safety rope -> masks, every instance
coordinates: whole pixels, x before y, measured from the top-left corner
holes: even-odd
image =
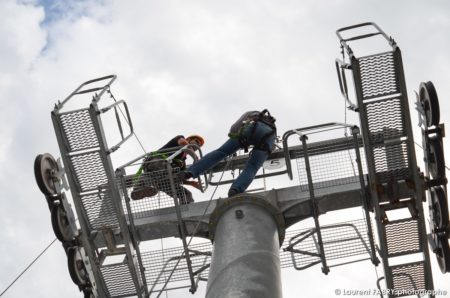
[[[8,291],[14,283],[16,283],[19,278],[27,271],[28,271],[33,264],[54,244],[58,238],[54,238],[30,263],[20,274],[16,277],[0,295],[0,297]],[[144,153],[147,153],[139,138],[135,132],[133,132],[133,134],[137,140]],[[118,102],[117,101],[114,96],[111,92],[109,86],[108,87],[106,91],[114,101],[114,102]],[[119,106],[118,108],[128,125],[130,125],[123,111]],[[161,243],[162,250],[164,250],[163,247],[163,243]],[[117,111],[115,108],[115,112],[117,113]],[[122,131],[121,134],[123,134]]]
[[[0,295],[0,297],[7,292],[12,285],[31,267],[50,247],[54,244],[57,239],[56,237],[54,240],[50,242],[38,256],[34,258],[32,262],[13,280],[9,285]]]
[[[145,154],[147,154],[147,152],[141,141],[136,133],[133,130],[133,134],[140,146],[144,153]],[[160,240],[161,249],[162,253],[162,257],[163,259],[165,258],[164,253],[164,242],[162,237]],[[107,91],[110,96],[114,101],[115,102],[117,102],[116,98],[114,96],[110,90],[109,86],[107,90]],[[124,113],[120,107],[118,107],[123,117],[127,123],[129,126],[130,124],[127,120]],[[159,203],[159,208],[161,208],[161,199],[159,199],[158,205]],[[165,292],[166,298],[168,298],[168,294],[166,289]],[[143,171],[143,166],[140,167],[139,171]],[[140,172],[139,175],[141,174]],[[163,289],[161,292],[162,293]]]
[[[145,154],[147,153],[144,146],[143,145],[141,141],[135,132],[133,130],[133,134],[138,142],[141,148],[144,152]],[[117,101],[116,99],[110,90],[110,86],[109,85],[106,91],[114,101],[115,102],[117,103]],[[123,111],[119,106],[118,108],[122,115],[128,125],[130,125],[130,124],[127,119]]]

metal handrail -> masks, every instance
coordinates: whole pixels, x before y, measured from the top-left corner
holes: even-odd
[[[288,173],[288,171],[287,170],[284,170],[275,172],[271,173],[267,173],[255,176],[254,179],[257,179],[271,177],[280,175]],[[236,180],[232,179],[227,180],[223,180],[216,182],[212,181],[212,175],[210,175],[209,181],[208,181],[210,185],[216,186],[219,185],[223,185],[232,183]]]
[[[362,23],[346,27],[341,28],[336,31],[336,35],[337,35],[340,41],[340,44],[346,49],[349,56],[353,55],[353,51],[351,49],[348,44],[348,42],[357,40],[367,38],[378,35],[380,35],[384,37],[392,48],[394,51],[397,47],[396,42],[394,41],[392,37],[390,37],[376,24],[372,22],[364,22],[366,23]],[[373,26],[377,31],[377,32],[366,34],[356,35],[346,39],[343,38],[341,34],[342,32],[350,30],[357,28],[365,27],[368,26]]]
[[[194,163],[198,161],[199,159],[203,158],[203,155],[200,146],[199,146],[195,144],[187,144],[175,152],[170,156],[167,159],[167,161],[171,161],[177,156],[182,153],[186,153],[190,156],[191,156],[194,161]],[[201,192],[204,192],[207,188],[209,184],[207,179],[206,172],[204,175],[205,184],[205,188],[203,188],[202,182],[199,175],[198,180],[198,181],[201,187]],[[196,155],[194,151],[195,150],[199,151],[200,158]],[[193,150],[189,148],[192,147],[194,150]]]
[[[311,126],[290,130],[285,132],[282,137],[284,154],[286,161],[286,165],[287,169],[286,170],[291,181],[293,178],[292,166],[290,162],[290,157],[289,153],[288,140],[289,137],[296,134],[301,137],[309,134],[313,134],[326,131],[342,128],[351,128],[355,126],[353,125],[336,122],[328,123],[318,125]]]
[[[109,148],[107,152],[111,153],[115,151],[120,148],[121,145],[131,137],[134,133],[134,131],[128,107],[125,101],[124,100],[120,100],[100,110],[100,113],[105,113],[111,109],[112,108],[114,108],[120,104],[123,104],[126,113],[127,119],[127,124],[129,125],[130,129],[130,130],[129,134],[125,137],[123,136],[122,127],[120,120],[120,118],[116,117],[120,130],[122,138],[120,142],[113,146]]]
[[[116,171],[124,171],[125,168],[150,155],[154,153],[172,153],[166,160],[171,161],[177,156],[182,153],[186,153],[193,158],[194,162],[196,162],[204,156],[199,145],[193,144],[188,144],[181,147],[175,147],[154,151],[149,153],[145,153],[118,167]],[[204,176],[205,184],[204,188],[201,180],[199,175],[198,181],[201,186],[201,191],[203,192],[207,189],[209,185],[207,177],[205,172]],[[191,148],[198,150],[199,154],[199,158],[195,153]],[[175,148],[179,148],[178,150],[174,151]]]
[[[297,270],[302,270],[308,268],[321,262],[322,261],[314,261],[307,265],[301,267],[297,266],[294,254],[295,253],[317,257],[321,257],[321,253],[315,253],[293,248],[298,244],[308,238],[312,236],[313,238],[318,229],[312,228],[308,230],[298,234],[293,237],[289,240],[289,245],[282,250],[291,252],[294,268]],[[365,249],[369,255],[372,255],[372,251],[367,244],[358,229],[354,224],[348,223],[342,223],[333,225],[321,227],[321,229],[330,229],[344,227],[349,227],[353,229],[357,237],[349,238],[339,239],[332,241],[324,241],[324,245],[332,243],[338,243],[348,241],[360,240]],[[301,236],[304,236],[299,239],[295,241],[293,240]],[[349,263],[357,262],[353,261]],[[336,264],[332,266],[337,266]]]
[[[336,58],[335,63],[336,69],[338,77],[340,90],[342,95],[346,101],[349,105],[349,107],[348,108],[354,111],[358,111],[358,107],[352,102],[350,100],[348,96],[348,90],[346,77],[345,73],[345,69],[351,69],[351,65],[347,63],[345,63],[341,60]]]
[[[59,102],[55,105],[54,111],[59,112],[68,101],[75,95],[85,94],[88,93],[98,91],[102,91],[93,98],[93,102],[96,103],[98,102],[103,94],[110,86],[116,79],[118,77],[115,75],[108,75],[110,76],[106,76],[91,80],[87,81],[83,83],[78,87],[66,98],[61,102],[57,101]],[[97,82],[102,81],[104,80],[110,80],[103,87],[89,88],[91,89],[82,90],[82,88],[88,85]]]

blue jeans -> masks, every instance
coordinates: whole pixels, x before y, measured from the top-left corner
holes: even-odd
[[[193,177],[196,178],[214,166],[226,157],[243,148],[238,140],[230,138],[219,148],[207,154],[200,160],[192,165],[187,171],[193,174]],[[234,189],[237,193],[241,193],[245,191],[253,180],[257,172],[269,155],[269,151],[254,148],[250,153],[250,156],[246,164],[244,169],[238,177],[232,184],[230,189]],[[272,131],[272,128],[265,124],[260,122],[255,122],[248,126],[243,132],[243,136],[246,137],[248,145],[259,145],[262,138]],[[264,142],[265,148],[271,149],[274,145],[276,137],[275,130],[273,134],[266,138]]]

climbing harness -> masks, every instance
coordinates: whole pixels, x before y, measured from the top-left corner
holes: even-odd
[[[260,138],[258,144],[254,145],[254,149],[266,151],[270,154],[273,148],[269,148],[265,142],[270,137],[275,134],[276,136],[276,129],[275,122],[276,120],[270,113],[267,109],[262,110],[264,111],[259,112],[249,113],[245,119],[241,121],[241,124],[237,126],[233,125],[228,137],[238,140],[245,153],[247,153],[249,148],[248,139],[252,137],[256,130],[257,124],[262,123],[272,128],[272,130]],[[251,131],[248,138],[244,133],[252,124]]]

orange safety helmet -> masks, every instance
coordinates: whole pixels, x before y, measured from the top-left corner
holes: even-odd
[[[203,138],[199,135],[191,135],[186,138],[186,139],[188,142],[192,141],[192,140],[197,142],[201,148],[202,145],[203,147],[204,142],[205,142]]]

